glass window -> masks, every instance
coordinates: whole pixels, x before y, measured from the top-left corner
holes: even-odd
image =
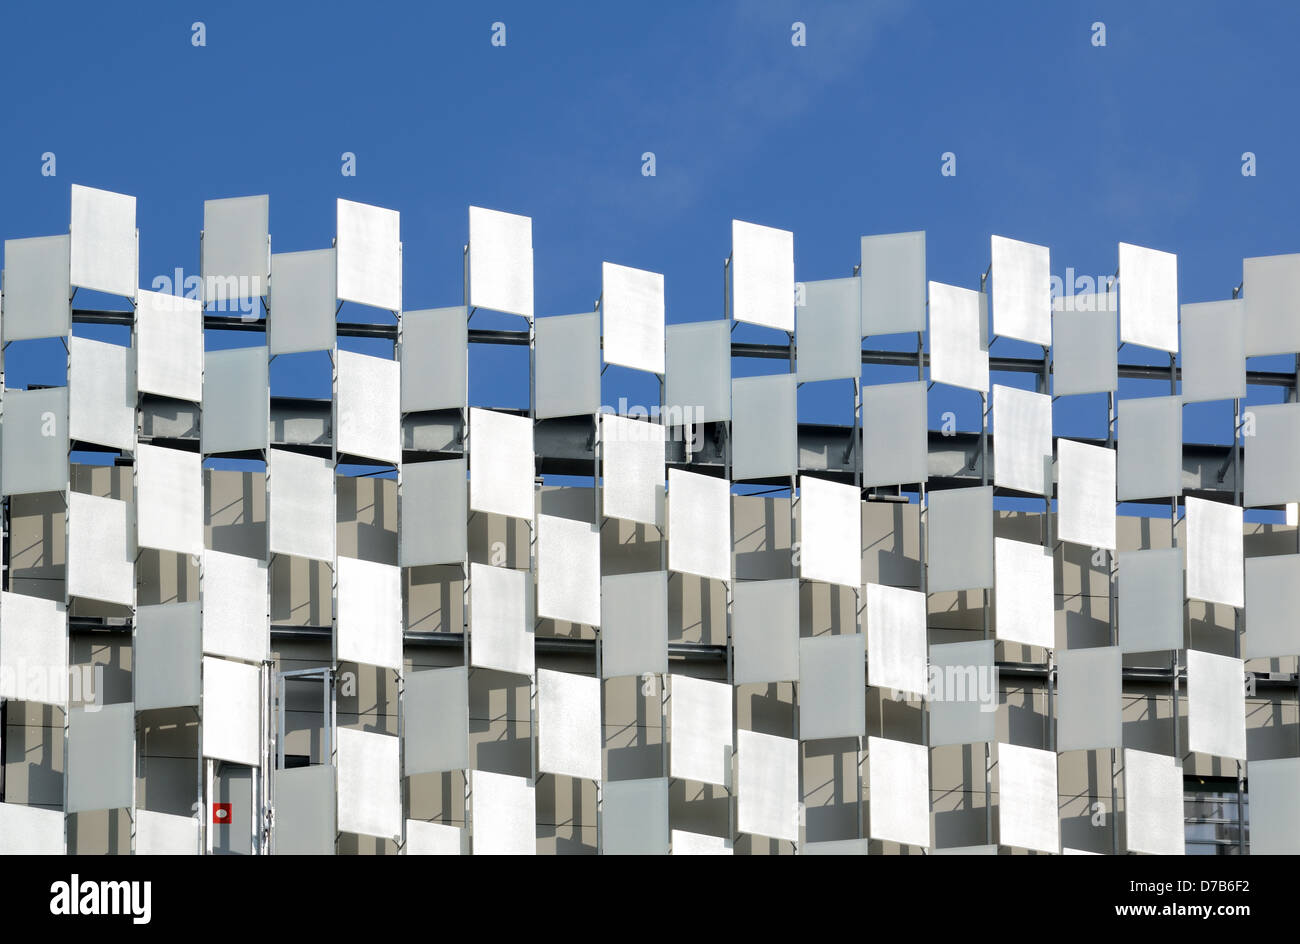
[[[1186,855],[1235,855],[1243,853],[1249,842],[1249,801],[1244,792],[1238,795],[1237,782],[1234,778],[1187,777],[1185,781],[1184,806]]]

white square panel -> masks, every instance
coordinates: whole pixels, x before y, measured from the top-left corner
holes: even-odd
[[[470,306],[524,316],[532,321],[534,313],[534,298],[532,220],[528,217],[470,206],[469,210]]]
[[[1294,617],[1300,610],[1300,554],[1290,554],[1245,559],[1245,631],[1241,655],[1246,659],[1300,655],[1300,623]]]
[[[1175,254],[1122,243],[1118,247],[1119,271],[1120,340],[1172,353],[1178,352],[1178,313],[1177,258]]]
[[[665,468],[665,427],[657,423],[639,421],[603,412],[600,417],[603,482],[602,495],[602,511],[605,516],[657,526],[663,525]]]
[[[713,682],[682,675],[672,675],[670,689],[670,777],[731,787],[732,722],[732,687],[722,682]]]
[[[192,816],[185,816],[138,809],[135,813],[135,855],[199,855],[199,820]]]
[[[65,609],[62,603],[4,591],[0,596],[0,699],[33,702],[64,706],[68,700],[68,633]]]
[[[997,712],[999,700],[998,671],[994,658],[995,644],[992,639],[930,646],[931,689],[929,695],[929,744],[933,747],[947,745],[996,741],[997,735]]]
[[[805,475],[799,479],[800,557],[801,578],[856,588],[861,587],[861,504],[859,490],[854,486],[835,483]]]
[[[533,422],[528,416],[515,416],[490,410],[471,408],[469,412],[470,439],[469,448],[471,466],[469,494],[470,509],[532,520],[534,512],[534,479]]]
[[[334,855],[336,851],[337,823],[335,769],[332,763],[277,770],[274,775],[275,816],[273,838],[273,850],[276,855]]]
[[[856,277],[802,282],[803,300],[797,311],[797,375],[800,383],[841,379],[857,379],[862,370],[860,323],[861,280]]]
[[[404,855],[464,855],[467,844],[467,833],[463,828],[442,824],[407,819],[406,824],[406,841]]]
[[[1100,647],[1083,649],[1060,650],[1055,653],[1058,667],[1057,750],[1062,751],[1118,748],[1122,746],[1122,653],[1119,647]]]
[[[1300,500],[1300,402],[1250,406],[1245,415],[1246,428],[1251,434],[1245,436],[1244,505],[1252,507],[1283,504]]]
[[[70,341],[69,396],[69,434],[74,441],[108,446],[128,451],[134,450],[136,437],[135,408],[136,400],[134,351],[130,348],[73,336]]]
[[[536,813],[534,784],[526,778],[502,775],[475,770],[472,775],[471,817],[473,853],[477,855],[536,855]]]
[[[847,839],[845,840],[828,840],[802,843],[798,849],[798,854],[802,856],[818,855],[833,856],[858,855],[869,855],[869,839]]]
[[[64,855],[65,816],[62,810],[49,810],[13,803],[0,803],[0,855]]]
[[[136,294],[138,279],[136,215],[136,197],[90,188],[74,184],[71,189],[70,280],[72,285],[119,296],[132,297]]]
[[[138,504],[138,544],[142,546],[198,556],[203,553],[203,485],[202,458],[198,453],[141,444],[136,449],[136,469]]]
[[[69,335],[71,328],[71,294],[69,267],[69,235],[6,240],[4,244],[3,297],[3,343],[17,340]]]
[[[616,364],[657,374],[664,374],[664,278],[661,274],[604,262],[602,268],[603,357],[606,364]]]
[[[134,562],[136,555],[132,510],[129,503],[75,492],[68,492],[68,532],[67,595],[129,606],[133,605],[135,594]]]
[[[1243,259],[1243,282],[1245,301],[1245,352],[1247,356],[1294,353],[1300,349],[1300,253]]]
[[[542,669],[537,671],[538,705],[538,771],[594,781],[602,779],[601,679]]]
[[[405,567],[464,562],[467,551],[467,496],[466,463],[464,459],[414,463],[404,463],[402,467],[401,495],[398,536],[400,566]]]
[[[1187,524],[1186,590],[1187,598],[1236,607],[1244,607],[1243,532],[1243,509],[1236,506],[1189,497],[1185,501]]]
[[[1054,300],[1052,369],[1054,396],[1116,391],[1118,387],[1117,360],[1117,313],[1106,304],[1114,295],[1091,294],[1063,296]]]
[[[717,320],[666,326],[665,425],[728,421],[731,417],[731,372],[730,321]]]
[[[578,314],[546,317],[535,319],[534,396],[534,414],[537,419],[595,414],[601,410],[601,361],[600,316],[597,311]]]
[[[732,479],[737,480],[794,476],[798,466],[798,449],[796,379],[792,373],[766,376],[739,378],[732,381]]]
[[[927,390],[924,382],[864,386],[861,391],[862,403],[862,437],[863,487],[922,483],[928,480],[928,445]]]
[[[339,350],[337,354],[337,385],[338,449],[340,453],[398,465],[401,458],[400,367],[396,361]]]
[[[1184,403],[1243,398],[1247,395],[1245,351],[1245,299],[1181,305],[1182,359],[1181,363],[1182,395]]]
[[[136,329],[137,386],[140,393],[149,393],[199,403],[202,399],[203,331],[202,309],[198,300],[140,290],[137,296]]]
[[[905,233],[862,236],[860,277],[861,297],[861,336],[908,332],[925,331],[926,276],[926,244],[924,230]]]
[[[413,671],[406,675],[403,707],[404,771],[405,776],[465,769],[470,766],[468,731],[469,727],[469,706],[468,671],[464,665],[453,667]]]
[[[737,819],[739,832],[794,842],[799,840],[799,741],[739,729],[737,736]]]
[[[1051,291],[1050,250],[1046,247],[995,235],[991,239],[991,252],[993,331],[995,336],[1015,338],[1045,346],[1051,345]]]
[[[867,670],[867,685],[924,696],[928,693],[926,593],[869,583],[865,589],[866,632],[868,649]]]
[[[993,389],[994,479],[996,485],[1038,495],[1049,495],[1051,487],[1052,437],[1051,396],[996,384]]]
[[[13,495],[66,490],[69,479],[68,438],[69,391],[66,387],[4,391],[4,423],[0,427],[0,481],[4,494]]]
[[[603,678],[667,673],[668,664],[668,629],[667,572],[659,570],[601,577],[601,638],[602,652],[601,673]]]
[[[403,639],[401,572],[399,567],[341,556],[337,560],[337,654],[339,659],[398,670],[402,669]]]
[[[272,554],[287,554],[318,560],[332,561],[334,557],[336,521],[336,508],[334,470],[328,458],[319,458],[271,448],[268,461],[269,487],[269,549]]]
[[[734,584],[732,626],[734,654],[734,680],[736,685],[799,680],[799,588],[797,579],[781,580],[739,581]]]
[[[669,852],[669,782],[665,777],[639,780],[607,781],[602,786],[601,852],[606,855],[663,855]]]
[[[468,331],[466,309],[462,306],[407,312],[402,315],[402,338],[400,348],[401,374],[401,411],[406,412],[447,409],[464,409],[467,397]]]
[[[1047,648],[1055,647],[1054,612],[1055,596],[1052,556],[1043,546],[1005,539],[995,538],[995,607],[996,639]]]
[[[1182,494],[1182,405],[1180,396],[1120,399],[1117,404],[1118,429],[1117,446],[1117,497],[1119,501],[1166,497]]]
[[[1243,660],[1189,649],[1187,653],[1188,750],[1242,761],[1246,761],[1245,673]]]
[[[141,606],[136,609],[134,648],[134,704],[137,712],[161,708],[196,707],[201,704],[202,632],[202,612],[200,602],[196,601]]]
[[[534,672],[534,646],[535,628],[531,595],[532,585],[530,572],[473,563],[470,569],[470,597],[471,665],[529,676]]]
[[[978,292],[931,281],[929,285],[930,342],[930,380],[981,392],[988,390],[989,372],[989,359],[981,321],[983,317],[984,299]]]
[[[110,810],[133,807],[134,802],[135,770],[135,709],[131,703],[72,708],[68,711],[66,808],[69,813],[93,810]]]
[[[203,756],[249,766],[257,766],[259,762],[261,686],[259,667],[210,657],[203,658],[202,744]]]
[[[731,274],[733,317],[735,321],[760,325],[792,333],[794,329],[794,265],[792,232],[740,221],[732,220]]]
[[[400,839],[403,822],[399,738],[381,734],[340,727],[337,731],[337,827],[339,831],[396,840]]]
[[[349,301],[397,312],[402,308],[402,251],[400,237],[400,213],[394,210],[338,199],[336,222],[337,293],[340,301]]]
[[[670,834],[670,839],[673,855],[733,855],[733,846],[730,841],[722,837],[713,836],[673,829]]]
[[[1060,853],[1060,836],[1058,806],[1057,755],[1053,752],[999,743],[997,754],[999,789],[999,837],[1000,845],[1052,853]]]
[[[1179,547],[1120,552],[1117,561],[1117,612],[1120,647],[1122,652],[1150,652],[1183,649],[1184,582],[1183,575],[1183,552]]]
[[[200,424],[201,450],[204,455],[266,450],[269,439],[269,368],[267,347],[250,347],[206,352],[204,360],[204,399]]]
[[[269,641],[267,564],[260,560],[208,549],[203,552],[203,649],[205,653],[251,662],[261,662],[267,657]]]
[[[1185,851],[1184,786],[1182,766],[1171,757],[1129,749],[1123,751],[1126,847],[1128,851],[1159,855],[1183,855]]]
[[[1113,450],[1062,439],[1058,443],[1058,539],[1096,548],[1114,550],[1116,546],[1116,455]]]
[[[668,569],[724,581],[731,580],[731,506],[728,480],[669,468],[668,539]]]
[[[927,848],[931,841],[930,819],[929,752],[927,747],[879,737],[868,737],[869,834],[870,838]]]
[[[271,258],[271,291],[267,330],[268,352],[272,355],[334,349],[336,338],[337,299],[336,282],[336,250],[326,249],[273,254]]]
[[[806,741],[830,738],[862,736],[865,732],[865,640],[861,633],[832,636],[828,635],[799,639],[800,674],[799,679],[799,738]]]
[[[1300,852],[1300,758],[1284,758],[1250,762],[1248,767],[1250,854],[1255,855],[1294,855]]]
[[[598,627],[600,618],[600,531],[585,522],[555,516],[539,515],[537,521],[537,614],[539,618],[561,620]]]
[[[928,561],[927,590],[932,593],[973,588],[990,588],[994,582],[993,551],[993,486],[983,487],[948,489],[929,493],[926,516]]]
[[[205,200],[201,253],[203,296],[206,303],[214,303],[217,311],[233,310],[230,302],[240,299],[261,297],[268,293],[269,257],[269,197],[265,195]]]

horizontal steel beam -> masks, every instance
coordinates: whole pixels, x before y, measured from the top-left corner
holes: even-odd
[[[996,439],[990,435],[987,452],[982,451],[979,432],[928,432],[928,489],[933,491],[991,481]],[[536,470],[540,475],[591,477],[594,460],[594,418],[587,415],[540,420],[535,425]],[[321,457],[331,456],[331,408],[328,400],[271,397],[271,446]],[[828,424],[802,423],[797,431],[801,471],[848,484],[855,480],[855,454],[849,447],[855,432],[853,427]],[[403,461],[416,461],[463,456],[464,420],[460,409],[407,414],[402,421]],[[1229,445],[1187,443],[1183,447],[1182,495],[1223,499],[1238,493],[1235,476],[1243,474],[1244,459],[1234,468]],[[141,441],[191,451],[198,450],[199,409],[196,404],[145,395],[141,402]],[[713,423],[694,428],[689,460],[680,429],[667,441],[667,465],[721,477],[726,471],[726,425]],[[342,456],[343,464],[380,468],[374,461]],[[746,483],[759,486],[789,487],[786,478]],[[260,452],[224,455],[220,458],[260,460]],[[74,443],[74,449],[100,453],[113,452],[94,445]],[[897,496],[897,488],[867,494],[882,500]],[[1105,440],[1080,439],[1085,443],[1106,446]],[[129,457],[118,455],[118,464],[130,464]],[[1017,494],[999,489],[999,494]]]
[[[537,636],[535,640],[536,652],[545,654],[595,657],[596,640]],[[669,658],[694,662],[725,663],[727,646],[678,642],[669,642],[668,646]],[[271,633],[272,642],[316,642],[326,645],[331,640],[332,628],[327,626],[296,626],[272,625]],[[403,639],[404,646],[463,650],[463,633],[423,633],[406,631]],[[1049,667],[1042,663],[1021,663],[1001,661],[996,663],[1000,678],[1032,680],[1046,684]],[[91,633],[129,634],[132,628],[129,620],[106,621],[91,617],[72,617],[69,621],[72,631]],[[1124,666],[1123,681],[1135,683],[1171,683],[1173,670],[1163,667],[1136,667]],[[1255,673],[1256,687],[1277,688],[1297,688],[1300,684],[1300,673]],[[1185,669],[1180,672],[1180,679],[1186,679]]]
[[[797,359],[797,346],[732,341],[731,348],[732,357],[788,360],[793,354]],[[523,330],[469,328],[468,336],[469,343],[528,346],[530,332]],[[395,342],[397,338],[397,325],[348,322],[337,322],[336,333],[340,336],[384,339]],[[204,330],[225,330],[265,332],[266,320],[204,313]],[[73,309],[73,321],[80,323],[131,325],[134,321],[134,311]],[[892,351],[863,349],[861,363],[886,366],[917,367],[917,354],[913,351]],[[1042,373],[1044,359],[1001,356],[989,356],[990,371]],[[1118,377],[1132,379],[1170,380],[1170,366],[1118,364]],[[1264,386],[1295,387],[1296,372],[1247,371],[1247,384]],[[1174,367],[1175,379],[1181,379],[1181,367]],[[929,364],[929,353],[922,354],[923,364]]]

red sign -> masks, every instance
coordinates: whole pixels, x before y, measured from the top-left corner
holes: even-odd
[[[228,825],[231,821],[233,813],[233,803],[214,803],[212,810],[212,823],[219,825]]]

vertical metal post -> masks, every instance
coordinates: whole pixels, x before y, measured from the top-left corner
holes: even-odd
[[[592,519],[597,538],[598,549],[603,523],[601,494],[601,461],[603,442],[603,429],[602,414],[593,414]],[[602,742],[604,735],[604,722],[603,635],[600,625],[593,628],[595,636],[595,677],[598,693],[598,721],[600,725]],[[603,753],[602,749],[602,778],[595,780],[596,800],[596,849],[598,855],[603,853]],[[603,307],[599,298],[595,306],[599,313]],[[603,360],[603,330],[600,337]]]
[[[64,852],[69,852],[69,818],[68,807],[69,785],[69,754],[71,693],[70,685],[63,698],[62,779],[62,808],[64,815]],[[65,636],[64,643],[64,663],[71,668],[72,662],[71,629],[70,616],[72,605],[68,579],[68,556],[65,550],[64,563],[64,591],[63,595]],[[71,438],[69,437],[65,468],[64,496],[65,505],[64,528],[64,549],[71,547],[70,537],[72,477]],[[69,352],[67,363],[71,364]]]
[[[530,679],[530,696],[529,700],[530,730],[531,779],[535,786],[538,775],[537,712],[538,687],[537,682],[537,674],[534,653],[534,669]],[[529,379],[529,418],[535,431],[536,415],[536,355],[535,351],[536,333],[534,319],[528,318]],[[534,602],[533,612],[536,613],[536,572],[537,511],[538,491],[534,482],[534,503],[533,516],[529,522],[530,533],[529,586]]]
[[[212,805],[210,801],[213,796],[214,786],[214,763],[211,759],[200,758],[204,769],[204,796],[210,799],[204,808],[204,820],[205,854],[212,855],[214,848],[214,840],[210,822]]]
[[[1173,755],[1181,765],[1182,756],[1180,748],[1179,713],[1179,679],[1180,669],[1179,650],[1175,649],[1171,655],[1171,706],[1173,734]],[[1178,502],[1180,495],[1171,496],[1171,547],[1177,547]],[[1178,370],[1176,364],[1176,355],[1171,354],[1169,360],[1171,395],[1177,395]],[[1186,632],[1187,605],[1184,599],[1183,610],[1183,624],[1182,633]]]
[[[1116,552],[1107,550],[1108,589],[1108,617],[1110,646],[1118,645],[1117,604],[1117,574],[1118,564]],[[1109,813],[1112,837],[1112,854],[1118,854],[1119,844],[1116,779],[1117,775],[1118,751],[1112,747],[1109,751],[1110,769],[1110,808]],[[1107,394],[1108,401],[1107,412],[1107,448],[1113,448],[1115,444],[1116,404],[1116,393],[1112,391]]]
[[[1046,650],[1047,680],[1047,720],[1048,750],[1056,751],[1056,718],[1055,714],[1056,671],[1054,645]],[[1052,561],[1053,600],[1055,598],[1056,543],[1054,537],[1052,501],[1056,491],[1055,476],[1052,475],[1045,484],[1044,530],[1046,542],[1046,549]],[[1051,395],[1052,351],[1050,346],[1043,346],[1042,372],[1039,380],[1040,392],[1045,395]]]
[[[662,776],[668,779],[670,768],[668,749],[668,731],[667,727],[668,709],[668,676],[665,672],[659,679],[660,689],[660,727]],[[666,521],[662,521],[658,531],[658,537],[660,570],[667,573],[667,556]],[[659,378],[659,392],[662,418],[666,395],[666,380],[662,374]],[[689,443],[691,431],[688,425],[683,425],[683,435],[686,442],[687,457],[689,461]],[[667,507],[667,499],[665,486],[665,500],[662,512],[666,519]]]
[[[334,554],[331,563],[331,667],[329,683],[330,703],[330,713],[323,726],[328,729],[331,752],[329,763],[337,769],[336,745],[339,662],[338,657],[338,566],[337,521],[335,521],[333,540]],[[337,498],[338,452],[338,342],[330,352],[332,381],[331,398],[331,450],[330,455],[331,487],[336,508]],[[339,833],[336,822],[335,837],[335,854],[339,851]]]
[[[468,529],[472,514],[467,511],[465,525],[467,535],[465,556],[462,563],[462,652],[467,681],[471,672],[470,597],[471,570],[468,546]],[[469,363],[467,342],[465,354],[466,364],[465,376],[464,405],[461,410],[462,429],[462,458],[468,469],[470,446],[470,435],[468,405]],[[464,828],[472,843],[472,788],[470,771],[463,771]],[[462,285],[467,335],[468,339],[468,321],[472,314],[469,295],[469,243],[463,247],[462,257],[463,279]],[[469,738],[469,722],[467,717],[466,737]],[[459,482],[457,487],[468,488],[464,482]],[[450,814],[450,801],[447,808]]]
[[[407,823],[410,813],[410,784],[406,773],[405,750],[405,657],[404,644],[407,612],[406,599],[407,594],[406,581],[401,579],[402,573],[399,565],[399,601],[401,605],[399,615],[399,630],[403,643],[396,676],[397,716],[397,733],[398,737],[400,792],[402,810],[399,843],[399,853],[404,853],[407,841]],[[398,414],[399,424],[398,428],[399,436],[397,462],[395,467],[396,483],[397,523],[400,541],[403,501],[404,468],[403,455],[403,416],[399,401]],[[393,349],[393,355],[400,377],[402,348],[404,338],[402,311],[398,310],[393,312],[396,322],[396,332]],[[402,248],[399,243],[399,257]]]
[[[981,414],[980,457],[981,487],[987,487],[989,483],[988,464],[988,447],[990,398],[987,392],[980,391]],[[987,740],[984,744],[985,771],[984,776],[984,798],[986,843],[993,844],[993,824],[991,800],[992,758],[991,744]],[[988,588],[981,588],[982,604],[981,608],[982,630],[982,638],[988,641],[990,632],[990,597]]]

